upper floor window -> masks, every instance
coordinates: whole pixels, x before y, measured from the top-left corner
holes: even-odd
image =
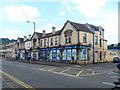
[[[53,38],[51,38],[51,45],[53,45]]]
[[[44,47],[46,47],[46,39],[44,39]]]
[[[102,47],[102,39],[100,39],[100,47]]]
[[[95,44],[98,45],[98,36],[95,36]]]
[[[72,35],[70,33],[69,35],[65,35],[66,41],[66,43],[71,43],[71,37]]]
[[[37,46],[36,45],[36,43],[37,39],[35,37],[33,40],[33,47]]]
[[[100,29],[100,35],[102,35],[102,31]]]
[[[55,37],[55,45],[58,45],[58,37]]]
[[[40,42],[40,46],[42,46],[42,39]]]
[[[85,33],[83,36],[83,43],[86,43],[87,41],[87,35]]]

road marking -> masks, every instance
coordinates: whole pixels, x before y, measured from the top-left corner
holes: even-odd
[[[11,75],[2,71],[0,71],[0,73],[1,73],[12,80],[24,87],[29,89],[30,90],[36,90],[34,88],[27,84],[17,79]]]
[[[46,71],[48,70],[42,69],[37,69],[42,71]]]
[[[25,67],[27,66],[21,65],[17,65],[20,67]]]
[[[114,84],[105,82],[101,82],[104,84],[111,85],[112,86],[116,86]]]
[[[102,74],[100,73],[95,73],[94,75],[92,74],[88,74],[78,75],[81,76],[92,76]]]
[[[65,74],[67,73],[62,73],[60,74],[59,72],[51,71],[49,71],[56,74],[61,75],[72,77],[82,79],[81,77],[76,77],[75,75]]]
[[[81,76],[79,75],[83,72],[83,68],[81,71],[76,74],[76,76]]]
[[[52,68],[47,71],[51,71],[57,68]]]
[[[95,73],[96,72],[92,71],[92,75],[95,75]]]
[[[69,68],[62,71],[58,73],[61,74],[71,69],[72,68]]]

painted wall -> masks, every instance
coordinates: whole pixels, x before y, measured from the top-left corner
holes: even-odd
[[[68,22],[61,33],[60,39],[61,45],[71,45],[79,43],[78,42],[78,35],[76,29]],[[65,41],[65,37],[64,32],[69,29],[70,29],[73,31],[72,34],[71,40],[71,44],[66,44]]]

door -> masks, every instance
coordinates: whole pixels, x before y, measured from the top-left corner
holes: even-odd
[[[98,52],[96,50],[95,55],[95,62],[98,62]]]
[[[53,56],[53,59],[52,57],[53,61],[56,61],[57,59],[57,50],[53,50],[53,54],[52,52]]]

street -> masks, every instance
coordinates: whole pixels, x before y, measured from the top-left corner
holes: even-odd
[[[87,65],[79,65],[63,66],[59,67],[55,66],[42,65],[34,64],[20,62],[5,60],[0,59],[2,60],[2,68],[3,72],[4,72],[12,76],[30,86],[34,88],[113,88],[114,86],[113,82],[117,79],[117,73],[116,63],[107,63]]]

